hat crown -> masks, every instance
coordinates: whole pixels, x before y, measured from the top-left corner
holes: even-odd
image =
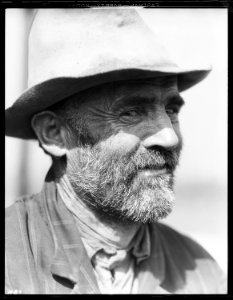
[[[83,77],[116,70],[129,69],[138,69],[174,72],[178,67],[168,58],[166,51],[156,38],[153,32],[149,29],[135,9],[131,8],[126,9],[106,8],[96,9],[93,8],[89,9],[47,9],[39,10],[32,25],[29,42],[29,87],[49,79],[60,77]]]

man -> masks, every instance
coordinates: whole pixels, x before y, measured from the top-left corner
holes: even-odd
[[[29,43],[29,88],[6,112],[6,135],[27,139],[37,138],[42,149],[52,157],[52,164],[41,193],[21,198],[6,211],[6,294],[15,291],[25,294],[170,294],[201,294],[226,293],[224,275],[212,257],[197,243],[159,222],[171,212],[174,201],[174,172],[179,160],[182,144],[178,118],[179,112],[184,102],[179,93],[202,80],[210,70],[183,70],[172,62],[153,34],[134,9],[58,9],[54,10],[39,10],[32,25]]]

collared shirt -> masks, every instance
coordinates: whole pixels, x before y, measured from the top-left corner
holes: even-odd
[[[76,221],[61,199],[53,181],[47,181],[41,193],[21,198],[6,210],[6,225],[5,246],[6,252],[5,267],[5,293],[14,293],[14,291],[24,294],[97,294],[101,293],[90,261],[76,226]],[[196,242],[161,223],[148,224],[150,236],[151,253],[149,257],[138,264],[137,273],[139,294],[226,294],[226,277],[212,257]]]
[[[115,231],[107,225],[103,223],[78,199],[66,177],[64,177],[57,183],[57,187],[62,199],[69,210],[74,215],[80,235],[94,269],[99,287],[102,293],[109,294],[113,293],[122,294],[137,293],[138,281],[135,275],[137,266],[139,262],[149,257],[150,253],[150,239],[148,226],[143,224],[139,227],[137,226],[131,241],[127,239],[127,233],[121,231],[116,238],[115,235]],[[117,233],[122,229],[119,226]]]

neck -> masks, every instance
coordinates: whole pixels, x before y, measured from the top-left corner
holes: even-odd
[[[96,242],[112,247],[116,249],[125,249],[129,246],[135,235],[140,225],[136,224],[122,225],[100,219],[97,214],[88,207],[82,199],[80,199],[73,189],[66,174],[63,173],[60,177],[56,178],[58,189],[61,195],[63,200],[68,208],[74,215],[78,223],[80,231],[82,238],[86,239],[90,243],[94,242],[96,245]]]

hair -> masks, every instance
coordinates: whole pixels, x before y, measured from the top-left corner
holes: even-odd
[[[88,122],[85,115],[79,111],[82,104],[91,100],[103,100],[107,98],[113,96],[109,94],[111,84],[105,84],[88,89],[73,95],[61,101],[50,107],[48,110],[56,114],[60,119],[67,130],[66,138],[68,145],[75,146],[92,146],[95,144],[96,140],[88,128]]]
[[[89,90],[73,95],[57,103],[49,108],[49,111],[52,111],[54,113],[62,120],[63,124],[66,128],[69,135],[70,136],[71,136],[75,135],[79,144],[84,144],[87,142],[88,138],[87,125],[86,126],[85,116],[82,115],[79,110],[80,106],[91,97],[90,92]]]
[[[83,103],[91,98],[95,90],[91,90],[86,90],[68,97],[49,107],[46,110],[54,113],[62,122],[63,126],[67,129],[67,133],[66,140],[69,145],[75,144],[78,145],[84,145],[90,142],[90,135],[87,129],[87,125],[85,120],[85,116],[80,113],[79,109],[82,104]],[[53,161],[58,158],[52,155],[45,150],[39,140],[39,146],[45,153],[51,157]]]
[[[110,98],[114,96],[113,94],[115,83],[108,83],[91,88],[78,93],[71,96],[61,101],[50,107],[48,110],[56,114],[62,121],[67,130],[67,141],[69,144],[75,141],[76,146],[93,145],[95,144],[95,140],[90,131],[88,130],[87,121],[84,114],[80,112],[80,108],[84,102],[91,100],[105,100]]]

